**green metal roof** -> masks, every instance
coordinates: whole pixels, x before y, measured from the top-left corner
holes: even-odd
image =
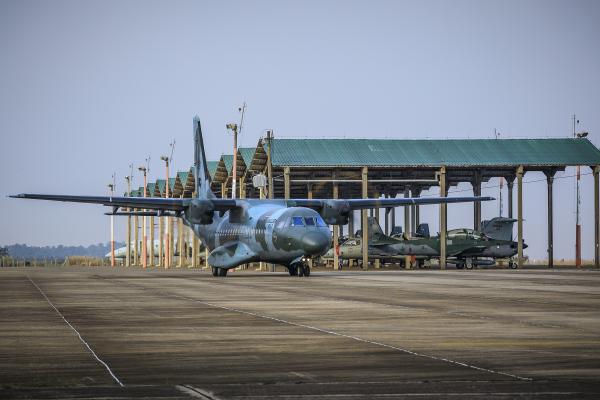
[[[600,151],[587,139],[562,138],[560,139],[507,139],[419,140],[353,139],[273,139],[272,145],[273,165],[278,166],[402,166],[408,167],[417,166],[512,166],[516,165],[535,166],[600,165]]]
[[[156,184],[154,183],[148,183],[147,186],[147,192],[148,192],[150,197],[152,197],[154,194]]]
[[[211,179],[214,179],[214,176],[216,172],[219,162],[217,161],[207,161],[207,165],[208,169]]]
[[[187,181],[189,173],[189,171],[182,172],[180,171],[178,172],[177,173],[178,178],[179,176],[180,181],[184,187]]]
[[[244,162],[246,165],[246,167],[250,167],[253,158],[256,150],[256,146],[251,148],[237,148],[240,153]]]
[[[157,179],[156,184],[158,187],[159,191],[161,194],[162,196],[165,192],[165,179]]]
[[[177,179],[173,177],[169,177],[169,191],[171,195],[173,192],[176,180]]]
[[[231,175],[232,171],[233,161],[233,155],[222,155],[221,158],[223,159],[227,172],[228,175]]]

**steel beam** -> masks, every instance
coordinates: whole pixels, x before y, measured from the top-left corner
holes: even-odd
[[[553,183],[555,171],[553,170],[544,171],[547,181],[547,231],[548,236],[547,241],[548,265],[549,268],[553,268]]]
[[[446,204],[440,204],[439,208],[440,212],[440,260],[439,262],[441,270],[446,268],[446,252],[447,220],[446,215],[447,213]],[[446,167],[442,166],[440,169],[439,179],[440,193],[440,197],[446,197],[447,193],[446,188]]]
[[[523,166],[519,166],[516,171],[517,177],[517,213],[518,235],[518,267],[522,269],[523,263],[523,201],[522,203],[523,197],[523,179],[524,171]]]
[[[361,212],[362,245],[362,261],[364,269],[368,269],[368,262],[369,258],[368,249],[368,225],[367,210],[363,209]],[[362,167],[362,198],[368,198],[368,167]]]

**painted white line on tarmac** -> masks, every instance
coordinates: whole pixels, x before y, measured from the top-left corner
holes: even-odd
[[[329,330],[313,326],[294,322],[266,315],[224,306],[217,304],[206,302],[189,297],[171,294],[171,296],[194,302],[208,306],[251,316],[270,320],[294,326],[312,330],[328,334],[378,346],[391,349],[416,356],[444,362],[484,372],[510,377],[520,380],[529,381],[534,379],[477,366],[470,364],[441,357],[438,357],[418,352],[379,342],[373,341],[359,337]]]
[[[32,284],[33,284],[46,300],[48,303],[64,321],[77,335],[82,343],[86,346],[89,351],[98,362],[104,366],[111,376],[119,385],[123,387],[124,385],[111,370],[107,363],[100,359],[94,351],[90,346],[83,338],[79,332],[75,329],[58,309],[54,305],[38,285],[28,276],[27,277]]]

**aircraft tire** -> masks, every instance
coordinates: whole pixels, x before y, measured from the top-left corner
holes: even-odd
[[[219,276],[219,268],[215,267],[212,267],[212,275],[215,277]]]
[[[289,275],[292,276],[296,276],[298,272],[297,267],[295,265],[291,265],[288,267]]]
[[[305,277],[309,277],[311,272],[310,268],[308,265],[304,267],[304,275]]]
[[[226,277],[227,275],[228,270],[224,268],[218,268],[219,272],[218,270],[218,276],[221,277]]]
[[[456,265],[456,269],[464,269],[465,266],[464,263],[457,263]]]
[[[303,265],[301,263],[297,268],[297,276],[299,277],[303,277],[305,274],[305,269]]]

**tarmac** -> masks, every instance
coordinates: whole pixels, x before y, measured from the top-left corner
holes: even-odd
[[[371,399],[376,398],[421,399],[460,398],[479,399],[531,398],[536,399],[600,399],[600,271],[591,269],[521,270],[393,270],[347,271],[315,270],[309,278],[290,277],[284,272],[235,271],[225,278],[215,278],[206,270],[105,267],[0,268],[0,398],[46,398],[263,399],[278,398]]]

